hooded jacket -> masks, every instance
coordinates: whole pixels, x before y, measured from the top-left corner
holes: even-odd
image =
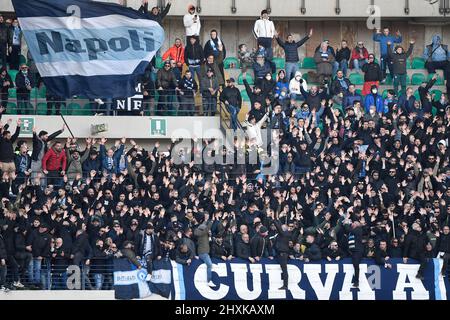
[[[304,87],[303,88],[306,92],[308,89],[308,88],[306,80],[302,79],[302,74],[300,71],[296,71],[294,78],[290,80],[289,85],[289,89],[290,93],[293,93],[297,95],[301,95],[301,91],[300,87]],[[300,76],[300,81],[297,81],[296,77]]]
[[[380,44],[380,50],[381,56],[387,56],[388,54],[388,47],[387,43],[389,42],[394,43],[401,43],[402,41],[402,36],[394,36],[390,34],[387,36],[383,35],[385,34],[374,33],[373,36],[373,41],[381,43]]]
[[[379,64],[375,62],[371,63],[367,63],[362,66],[362,70],[364,73],[364,81],[367,82],[381,81],[382,79],[382,73],[381,68]]]
[[[43,148],[44,150],[43,155],[47,152],[48,148],[47,147],[47,143],[51,141],[61,134],[64,131],[60,130],[59,130],[53,133],[54,134],[49,135],[47,141],[45,142],[39,137],[37,133],[33,132],[33,149],[31,157],[33,161],[39,161],[39,155],[41,152]]]
[[[441,39],[439,35],[434,35],[432,39],[432,43],[431,44],[426,46],[424,51],[423,58],[427,61],[439,62],[444,61],[450,60],[450,53],[448,49],[448,46],[446,45],[441,44]]]
[[[209,254],[210,250],[209,239],[209,232],[211,228],[212,224],[212,221],[207,222],[206,220],[205,222],[195,229],[194,234],[195,237],[197,237],[197,241],[198,247],[197,251],[198,255],[205,254]]]
[[[179,64],[183,65],[185,62],[185,49],[181,44],[178,48],[176,45],[171,46],[163,55],[161,60],[165,61],[168,59],[175,60],[177,64]]]
[[[16,129],[15,133],[13,134],[9,140],[6,139],[2,136],[0,136],[0,162],[13,162],[14,160],[14,150],[13,145],[20,133],[20,126],[17,126]]]
[[[275,35],[275,29],[273,21],[269,19],[265,19],[261,18],[255,21],[253,32],[256,38],[273,38]]]
[[[199,36],[200,34],[201,24],[200,17],[196,12],[193,14],[188,13],[184,15],[183,19],[183,23],[185,28],[185,32],[187,37],[192,36]],[[194,16],[197,16],[197,20],[195,23],[194,20]]]
[[[407,60],[413,52],[414,44],[410,44],[409,48],[407,52],[404,51],[400,54],[396,53],[397,49],[402,48],[401,46],[396,46],[395,49],[395,53],[391,50],[388,51],[389,56],[391,60],[391,62],[393,66],[393,71],[394,75],[403,75],[407,73]]]
[[[166,6],[161,12],[155,15],[150,11],[148,9],[148,3],[144,3],[139,9],[139,11],[143,13],[148,15],[150,20],[152,20],[157,22],[161,25],[163,20],[169,12],[171,5],[169,2]]]
[[[378,88],[375,85],[371,87],[371,93],[369,94],[365,97],[364,105],[366,113],[368,114],[371,106],[373,105],[376,106],[376,112],[379,113],[383,113],[384,109],[383,99],[381,95],[378,94],[378,92],[375,96],[372,92],[373,89]]]
[[[309,40],[309,36],[307,35],[299,41],[297,42],[286,42],[282,41],[279,37],[276,37],[277,43],[278,41],[279,46],[283,48],[285,52],[285,61],[289,63],[295,63],[299,61],[298,48],[300,47]]]

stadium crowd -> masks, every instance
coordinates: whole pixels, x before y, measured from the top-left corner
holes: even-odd
[[[214,30],[204,49],[199,44],[200,18],[192,5],[183,20],[189,44],[183,51],[181,38],[164,55],[170,60],[157,72],[155,89],[177,93],[191,105],[197,85],[193,75],[201,78],[200,88],[207,112],[214,115],[217,96],[229,109],[235,130],[241,125],[247,128],[248,138],[244,143],[237,141],[233,148],[220,147],[212,153],[225,158],[230,152],[235,160],[232,164],[209,164],[196,161],[215,141],[194,139],[180,152],[174,139],[166,152],[157,142],[149,151],[124,137],[109,148],[106,139],[57,139],[65,128],[52,134],[34,127],[32,145],[20,139],[20,119],[15,126],[10,120],[1,122],[0,153],[0,285],[4,289],[26,287],[48,289],[65,289],[68,265],[83,266],[87,288],[105,289],[111,274],[111,260],[121,254],[141,268],[145,265],[151,275],[153,260],[169,259],[188,266],[195,258],[206,262],[208,285],[215,287],[211,275],[211,258],[226,260],[240,258],[254,264],[264,257],[278,259],[283,270],[283,288],[287,289],[288,277],[286,265],[290,258],[307,262],[325,259],[330,261],[351,257],[355,268],[354,285],[358,287],[359,263],[362,258],[373,258],[382,267],[391,268],[391,258],[416,259],[421,265],[416,277],[422,280],[428,259],[438,257],[444,260],[442,274],[446,275],[450,250],[450,187],[449,144],[450,109],[445,93],[436,101],[431,92],[436,76],[418,87],[420,99],[414,98],[413,89],[405,86],[406,59],[411,53],[414,40],[407,51],[398,45],[393,53],[391,44],[401,42],[400,35],[391,36],[388,29],[375,33],[374,40],[381,44],[381,67],[360,43],[351,53],[344,43],[336,53],[325,41],[316,49],[315,58],[322,85],[308,87],[298,70],[298,49],[313,33],[296,43],[291,35],[286,41],[276,38],[286,53],[286,71],[279,71],[277,79],[273,79],[272,38],[278,35],[264,10],[254,27],[260,48],[253,53],[240,45],[241,65],[254,68],[256,86],[252,87],[244,81],[252,106],[244,124],[240,124],[237,117],[242,99],[233,79],[225,79],[222,62],[225,55],[225,46]],[[426,53],[430,58],[428,68],[442,68],[447,49],[436,39]],[[356,93],[355,86],[345,77],[348,64],[365,72],[365,98]],[[395,86],[384,99],[376,87],[385,79],[387,69],[392,70]],[[145,0],[142,9],[155,19],[162,20],[169,9],[160,13],[156,7],[149,12]],[[279,165],[276,173],[263,176],[262,171],[269,159]],[[259,154],[257,163],[236,161],[240,154],[247,158],[254,149]],[[263,152],[264,127],[275,139]],[[179,80],[181,66],[186,63],[189,71]],[[160,110],[169,110],[170,100],[160,102]],[[28,79],[24,71],[25,87],[31,87]],[[11,81],[3,81],[3,87],[11,86]],[[402,87],[403,93],[398,95],[398,86]],[[299,105],[297,96],[304,100]]]

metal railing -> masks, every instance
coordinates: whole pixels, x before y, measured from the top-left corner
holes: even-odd
[[[191,101],[187,102],[178,95],[160,95],[150,100],[145,100],[137,102],[133,97],[119,103],[115,100],[103,100],[101,104],[90,99],[73,97],[69,99],[55,100],[39,97],[35,97],[31,98],[27,101],[20,100],[15,97],[10,97],[6,104],[6,114],[37,115],[75,115],[79,116],[102,115],[130,115],[153,116],[214,116],[218,111],[218,98],[215,105],[209,104],[200,96]]]
[[[107,258],[104,265],[98,266],[82,264],[78,266],[73,264],[66,267],[62,267],[53,262],[42,260],[39,272],[28,266],[26,273],[19,269],[18,274],[19,280],[22,286],[17,286],[15,276],[12,268],[8,265],[6,279],[6,284],[9,289],[16,290],[113,290],[113,274],[114,268],[112,258]],[[34,264],[31,261],[30,265]]]

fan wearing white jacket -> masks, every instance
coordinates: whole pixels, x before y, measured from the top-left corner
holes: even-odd
[[[275,36],[276,32],[275,27],[273,21],[269,20],[269,16],[267,10],[263,10],[261,13],[261,18],[256,21],[253,30],[254,34],[258,41],[258,45],[262,45],[266,50],[267,54],[266,58],[269,60],[272,60],[273,54],[272,44],[272,40]]]
[[[195,6],[191,4],[191,5],[188,6],[188,13],[184,15],[183,20],[186,36],[186,43],[189,43],[189,38],[193,36],[196,37],[198,42],[200,42],[200,37],[199,39],[200,34],[201,24],[200,18],[197,13],[196,15],[196,10]]]
[[[254,143],[259,149],[263,144],[263,142],[261,128],[267,120],[269,116],[269,113],[266,113],[260,121],[256,122],[256,117],[253,115],[249,116],[249,114],[246,115],[246,121],[241,125],[246,128],[246,132],[250,143]]]
[[[301,91],[300,87],[304,87],[303,88],[306,92],[308,89],[306,80],[302,79],[302,73],[299,71],[297,71],[294,78],[292,78],[289,84],[290,98],[295,100],[298,95],[301,95]]]

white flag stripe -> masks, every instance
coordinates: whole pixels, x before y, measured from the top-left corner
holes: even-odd
[[[78,18],[73,16],[63,17],[50,17],[46,16],[38,17],[26,17],[19,18],[19,20],[22,30],[26,31],[30,31],[46,29],[67,29],[71,30],[82,29],[106,29],[118,27],[147,28],[160,27],[160,25],[155,21],[143,19],[135,19],[120,15],[108,15],[106,16],[87,18]]]
[[[124,75],[129,75],[131,70],[135,70],[138,65],[145,59],[140,60],[128,60],[124,61],[110,60],[95,60],[82,62],[70,61],[36,63],[36,67],[37,67],[41,76],[44,77],[72,76],[77,75],[81,76]],[[154,55],[148,54],[148,60]]]

